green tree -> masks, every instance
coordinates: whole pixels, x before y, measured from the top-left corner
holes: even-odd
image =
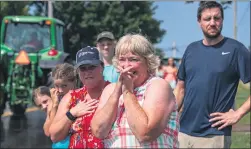
[[[163,60],[165,56],[165,54],[162,49],[158,48],[156,48],[156,55],[158,55],[161,60]]]
[[[69,40],[68,47],[68,52],[71,52],[72,56],[74,56],[77,50],[86,45],[95,45],[96,38],[97,34],[105,30],[112,31],[117,39],[127,33],[140,33],[146,36],[150,39],[152,43],[159,43],[166,31],[160,28],[162,21],[156,20],[153,16],[157,7],[153,7],[153,2],[140,2],[136,1],[132,2],[126,1],[104,1],[100,2],[94,1],[91,2],[87,1],[73,1],[69,2],[65,1],[58,1],[53,3],[54,11],[54,17],[59,19],[65,22],[66,26],[65,39]]]
[[[20,2],[6,1],[1,1],[0,4],[0,23],[1,23],[4,16],[11,15],[28,15],[28,6],[29,2],[23,1],[25,2],[18,1]]]
[[[219,2],[223,5],[223,9],[226,9],[230,7],[228,6],[232,4],[232,1],[221,1]],[[186,1],[185,3],[190,4],[188,3],[193,3],[195,1]],[[203,2],[205,1],[201,1],[199,4]]]
[[[48,16],[47,12],[48,6],[47,4],[49,3],[45,1],[31,1],[29,4],[30,9],[31,7],[35,7],[37,9],[33,9],[33,10],[32,14],[36,16]]]

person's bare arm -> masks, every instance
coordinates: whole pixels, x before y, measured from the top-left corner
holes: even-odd
[[[47,114],[46,120],[43,127],[45,135],[49,137],[50,136],[49,129],[56,114],[58,106],[57,104],[54,104],[51,111],[48,113]]]
[[[50,120],[53,120],[55,117],[57,112],[58,106],[58,104],[53,104],[52,111],[51,109],[50,116]]]
[[[250,112],[251,108],[250,99],[251,101],[250,97],[251,96],[249,96],[242,106],[239,108],[238,108],[236,112],[237,112],[240,118],[239,119],[239,120],[243,117],[249,112]]]
[[[49,131],[51,134],[51,139],[53,142],[57,142],[64,139],[68,134],[72,123],[74,122],[70,120],[69,119],[66,115],[67,111],[69,111],[69,103],[71,99],[71,93],[69,92],[64,96],[59,105],[58,111],[55,117],[49,130]],[[71,107],[70,112],[74,117],[78,117],[77,118],[87,114],[93,113],[95,108],[97,108],[97,106],[95,105],[97,102],[97,100],[93,99],[87,101],[85,98],[85,100],[78,102],[78,104],[72,108]]]
[[[230,125],[233,125],[239,122],[244,115],[245,115],[249,112],[250,112],[251,107],[250,100],[250,95],[247,100],[246,100],[242,106],[235,111],[232,109],[231,108],[228,112],[222,113],[220,112],[216,112],[209,115],[212,117],[209,121],[210,122],[215,122],[212,125],[212,127],[219,127],[218,129],[220,130]]]
[[[44,134],[48,137],[50,137],[49,129],[52,121],[51,121],[49,117],[50,117],[49,114],[50,113],[45,114],[47,115],[45,122],[43,126]]]
[[[45,135],[49,137],[50,136],[49,129],[54,118],[56,114],[58,107],[59,102],[58,100],[58,96],[57,96],[58,94],[56,89],[55,88],[51,88],[53,89],[50,89],[51,98],[52,102],[52,106],[51,110],[47,112],[47,117],[43,127]]]
[[[97,109],[91,122],[91,126],[92,132],[97,138],[104,139],[108,134],[111,129],[112,125],[114,122],[116,118],[119,100],[119,98],[121,94],[121,83],[117,82],[119,83],[108,85],[104,90],[101,96],[99,105]]]
[[[125,108],[126,113],[127,117],[128,123],[133,133],[136,137],[141,143],[152,141],[159,137],[165,128],[172,111],[174,110],[175,104],[175,98],[168,83],[161,79],[151,81],[151,85],[147,89],[145,95],[145,99],[143,107],[140,106],[137,99],[134,94],[129,91],[123,92]]]
[[[185,89],[185,82],[181,80],[180,81],[179,79],[176,87],[173,92],[175,96],[178,106],[178,111],[180,111],[182,106],[184,97]]]
[[[64,139],[67,136],[72,123],[72,121],[67,118],[66,113],[69,109],[69,102],[71,98],[71,97],[70,93],[67,93],[61,100],[60,104],[59,102],[58,112],[57,112],[55,117],[50,127],[49,131],[51,135],[51,139],[53,142],[57,142]]]

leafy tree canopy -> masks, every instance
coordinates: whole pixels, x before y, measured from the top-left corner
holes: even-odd
[[[1,24],[3,17],[9,15],[28,15],[28,6],[26,6],[30,3],[28,2],[23,2],[5,1],[1,1],[0,4],[0,24]]]
[[[99,33],[106,30],[112,32],[117,39],[127,33],[140,33],[148,37],[153,44],[160,42],[162,38],[166,31],[160,28],[161,20],[156,20],[153,16],[157,7],[153,7],[153,2],[133,1],[135,2],[123,1],[101,1],[103,2],[94,1],[90,2],[86,1],[57,1],[53,3],[54,10],[53,11],[54,17],[59,19],[63,21],[66,25],[66,31],[65,33],[66,39],[69,39],[68,48],[68,52],[72,52],[71,53],[73,57],[78,49],[79,50],[82,46],[91,45],[96,45],[96,38]],[[32,3],[33,6],[37,7],[35,15],[39,15],[43,12],[44,2],[37,1]]]

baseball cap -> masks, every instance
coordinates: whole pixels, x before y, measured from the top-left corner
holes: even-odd
[[[107,38],[113,40],[115,39],[113,33],[106,31],[103,32],[99,34],[98,33],[97,39],[97,43],[100,39],[104,38]]]
[[[82,65],[94,65],[96,66],[100,64],[101,62],[99,55],[99,52],[97,48],[96,47],[92,47],[88,46],[84,48],[83,48],[77,52],[76,57],[76,63],[75,68],[77,68]]]

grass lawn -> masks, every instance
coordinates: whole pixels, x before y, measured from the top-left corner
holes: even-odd
[[[248,148],[250,149],[250,132],[233,132],[232,135],[232,141],[231,148]]]
[[[232,143],[231,148],[250,148],[250,132],[233,132],[232,135]],[[244,102],[250,94],[250,91],[242,86],[240,84],[237,92],[236,101],[236,107],[239,108]],[[242,118],[238,123],[239,124],[250,124],[250,112]]]

